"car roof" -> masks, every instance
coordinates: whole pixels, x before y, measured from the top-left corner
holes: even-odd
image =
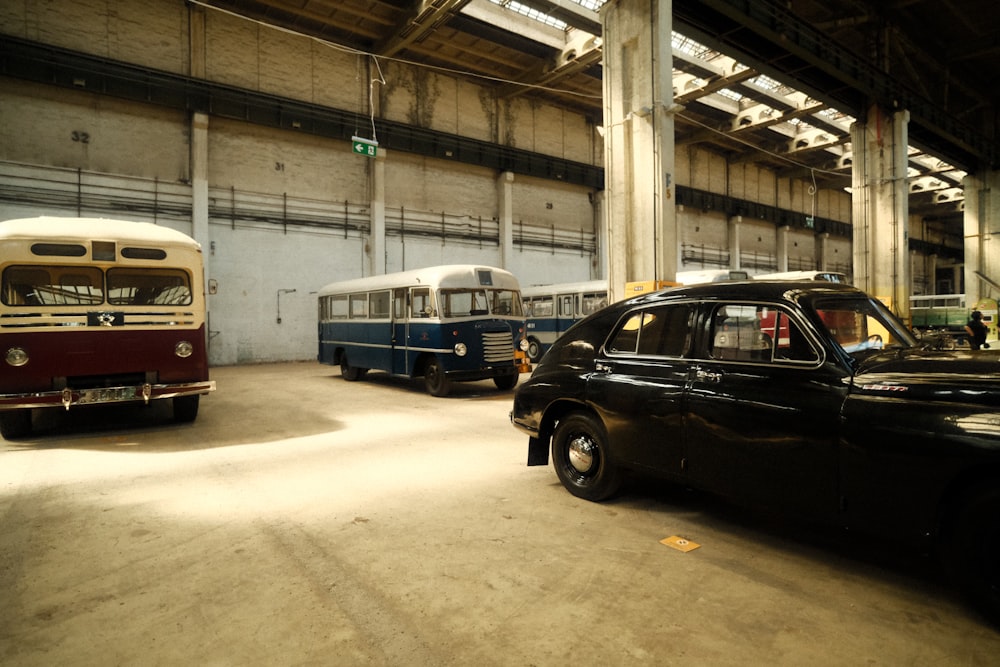
[[[747,280],[706,283],[670,288],[649,294],[631,298],[626,301],[629,305],[670,301],[690,298],[713,300],[725,299],[758,300],[793,302],[805,297],[824,295],[848,295],[868,297],[863,291],[853,286],[825,281],[805,280]]]

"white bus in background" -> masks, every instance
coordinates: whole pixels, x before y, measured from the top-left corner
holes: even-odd
[[[527,287],[522,289],[527,325],[528,357],[533,363],[537,363],[546,350],[568,329],[578,321],[608,305],[608,280],[591,280]],[[635,296],[641,291],[653,291],[664,287],[730,280],[745,280],[749,277],[747,271],[724,269],[703,270],[679,272],[675,281],[668,283],[659,283],[652,281],[630,283],[626,286],[642,286],[627,290],[627,296]]]
[[[531,362],[536,363],[550,346],[573,324],[608,304],[608,283],[605,279],[527,287],[522,289],[522,298],[525,309],[528,346],[527,353]]]
[[[522,290],[527,326],[528,358],[536,364],[546,350],[573,324],[608,304],[608,282],[604,280],[585,281],[526,287]],[[672,284],[681,286],[712,282],[747,280],[752,278],[746,270],[728,269],[704,269],[678,272]],[[832,282],[847,283],[846,276],[842,273],[826,271],[794,271],[754,276],[753,279],[798,280],[826,280]],[[655,285],[647,285],[642,291],[651,291],[660,288]],[[628,291],[628,296],[633,296],[637,291]],[[645,283],[630,283],[637,285]]]
[[[821,280],[830,282],[848,284],[847,276],[843,273],[831,271],[789,271],[787,272],[781,272],[757,275],[752,278],[756,280]]]
[[[744,270],[722,269],[708,269],[706,270],[701,270],[681,271],[677,273],[675,281],[680,285],[689,285],[712,282],[746,280],[750,278],[749,273]]]
[[[537,363],[553,343],[572,326],[587,316],[608,305],[608,280],[586,280],[578,282],[560,283],[552,285],[536,285],[521,289],[528,331],[528,357],[533,363]],[[748,280],[747,271],[728,269],[707,269],[696,271],[681,271],[674,282],[661,284],[654,281],[631,283],[625,287],[641,285],[643,289],[635,288],[627,290],[627,296],[634,296],[640,292],[658,290],[664,286],[689,285],[727,280]]]

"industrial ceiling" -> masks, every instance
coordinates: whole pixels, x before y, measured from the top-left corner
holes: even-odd
[[[702,0],[673,0],[674,95],[683,110],[676,118],[676,145],[700,145],[736,161],[763,164],[783,175],[811,178],[827,187],[849,187],[851,161],[850,124],[876,102],[885,109],[909,109],[911,212],[960,236],[963,205],[961,180],[966,173],[1000,168],[997,128],[1000,115],[1000,9],[994,0]],[[203,0],[201,4],[372,55],[444,70],[494,88],[500,97],[528,96],[581,112],[601,124],[603,109],[600,7],[604,0],[233,0]]]

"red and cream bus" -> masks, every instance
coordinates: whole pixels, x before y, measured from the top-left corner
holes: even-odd
[[[202,257],[199,244],[181,232],[155,224],[101,219],[41,217],[0,222],[0,400],[0,432],[6,438],[24,437],[32,431],[32,409],[59,408],[172,399],[175,420],[188,423],[197,417],[200,396],[216,389],[209,379],[206,343],[206,311]]]

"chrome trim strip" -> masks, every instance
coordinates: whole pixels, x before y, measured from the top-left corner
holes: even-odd
[[[121,400],[97,401],[82,400],[86,392],[94,390],[82,389],[76,390],[68,388],[56,391],[20,393],[12,394],[0,394],[0,410],[12,409],[54,407],[63,406],[68,410],[72,405],[144,401],[172,398],[180,396],[206,394],[216,390],[216,383],[213,379],[208,381],[174,384],[159,384],[127,385],[99,388],[111,392],[118,390],[133,390],[133,398]]]

